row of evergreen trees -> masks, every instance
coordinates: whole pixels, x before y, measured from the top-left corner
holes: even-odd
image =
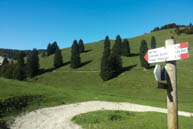
[[[2,76],[6,78],[12,79],[23,80],[27,78],[25,77],[31,77],[31,78],[38,74],[39,70],[39,62],[38,51],[36,49],[32,49],[34,50],[29,54],[27,58],[27,62],[25,63],[24,61],[25,53],[23,52],[22,51],[17,54],[17,62],[15,63],[13,62],[9,64],[10,63],[4,64],[6,65],[1,66],[0,71],[0,76]]]
[[[81,40],[80,38],[79,43],[77,43],[77,40],[74,40],[72,45],[71,52],[71,57],[70,66],[73,68],[77,68],[81,66],[81,62],[80,53],[84,52],[85,51],[84,44],[82,38]],[[57,43],[58,42],[55,42],[51,44],[48,44],[47,50],[47,54],[48,56],[55,53],[54,58],[54,67],[57,68],[62,66],[63,64],[63,58],[61,52],[61,51],[58,46]],[[49,54],[50,49],[51,51]],[[42,54],[45,55],[45,53]]]
[[[77,68],[81,66],[80,52],[81,53],[85,51],[84,44],[82,38],[81,40],[80,38],[79,43],[77,43],[77,40],[74,40],[72,45],[71,52],[71,57],[70,66],[73,68]],[[47,54],[48,56],[55,53],[54,58],[54,67],[57,68],[62,66],[63,64],[63,58],[61,52],[61,51],[58,46],[57,43],[58,42],[55,42],[51,44],[48,44],[47,50]],[[42,54],[45,55],[45,53]]]
[[[126,39],[122,42],[120,35],[119,34],[116,38],[115,43],[111,52],[110,45],[110,41],[108,36],[106,36],[104,43],[104,50],[103,55],[101,61],[101,70],[100,74],[101,78],[105,81],[117,76],[118,75],[122,72],[122,63],[121,56],[129,56],[130,54],[130,48],[129,41]]]
[[[117,76],[118,75],[122,72],[122,63],[121,56],[129,56],[131,55],[129,41],[126,39],[122,40],[119,34],[116,38],[113,48],[111,50],[109,37],[107,35],[104,42],[104,50],[101,62],[101,70],[100,74],[101,78],[105,81]],[[21,52],[17,55],[17,63],[6,64],[1,67],[0,70],[0,75],[5,77],[7,78],[11,78],[20,80],[24,80],[27,77],[31,77],[31,78],[35,76],[39,73],[39,61],[38,52],[35,48],[27,57],[27,62],[25,63],[24,61],[25,53]],[[80,39],[78,44],[77,40],[74,40],[72,45],[71,54],[70,66],[73,68],[77,68],[81,66],[81,62],[80,53],[85,51],[84,48],[84,44],[82,40],[81,41]],[[47,55],[55,54],[54,57],[54,67],[57,68],[62,66],[63,64],[63,59],[61,51],[56,42],[53,43],[48,45],[47,51]],[[147,69],[149,68],[149,64],[145,61],[144,57],[145,55],[148,50],[147,44],[145,40],[141,40],[140,53],[140,58],[141,66]],[[151,40],[151,49],[156,48],[156,41],[154,35]]]
[[[122,67],[122,63],[121,56],[127,56],[131,55],[130,51],[130,47],[129,42],[127,39],[124,39],[123,44],[121,38],[119,35],[116,38],[115,43],[112,49],[112,52],[111,50],[109,37],[107,35],[104,42],[104,50],[103,55],[101,61],[101,69],[100,74],[101,78],[105,81],[117,76],[118,75],[122,72],[123,68]],[[147,42],[144,40],[141,41],[140,49],[139,52],[140,50],[139,56],[140,54],[140,60],[141,66],[147,69],[149,68],[149,64],[144,58],[145,55],[148,50]],[[157,48],[156,47],[156,40],[154,36],[152,36],[151,41],[151,49]]]
[[[57,42],[53,42],[52,44],[50,43],[48,44],[47,49],[47,56],[51,55],[55,53],[58,47]]]
[[[0,76],[11,79],[24,80],[28,77],[32,78],[33,77],[40,73],[39,66],[39,59],[38,52],[36,49],[32,49],[34,50],[27,56],[27,62],[24,61],[25,53],[23,52],[22,51],[17,54],[16,62],[9,63],[7,60],[7,57],[4,61],[3,64],[0,68]],[[83,40],[80,39],[78,44],[76,40],[74,40],[72,47],[71,53],[71,57],[70,66],[73,68],[77,68],[81,66],[81,64],[80,53],[84,52],[84,45]],[[61,67],[63,64],[63,59],[61,51],[57,43],[58,42],[55,42],[51,44],[49,42],[47,49],[47,54],[44,52],[42,53],[43,57],[47,55],[48,56],[52,54],[56,54],[54,56],[54,67],[57,68]]]

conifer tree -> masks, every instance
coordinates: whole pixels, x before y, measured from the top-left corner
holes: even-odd
[[[32,54],[33,54],[34,62],[34,68],[35,74],[38,74],[39,70],[39,54],[37,50],[38,49],[33,49]]]
[[[21,67],[17,64],[14,69],[13,72],[13,78],[19,80],[20,80],[20,81],[25,79],[25,77],[22,67]]]
[[[48,56],[55,53],[57,48],[58,48],[57,42],[56,41],[51,44],[49,42],[47,49],[47,56]]]
[[[148,50],[147,44],[145,40],[143,40],[141,41],[140,52],[140,58],[141,66],[145,68],[146,69],[150,68],[149,67],[148,61],[147,63],[146,60],[144,58],[145,55]]]
[[[61,52],[61,51],[57,46],[54,58],[54,66],[57,68],[62,66],[63,64],[63,60]]]
[[[26,78],[26,74],[25,69],[24,71],[25,65],[24,61],[25,53],[22,51],[18,53],[17,58],[17,63],[15,68],[14,69],[13,74],[13,78],[19,80],[24,80]]]
[[[27,69],[29,77],[33,77],[38,74],[39,70],[39,62],[38,51],[35,49],[33,49],[32,53],[28,56],[27,61]]]
[[[122,61],[120,55],[121,57],[121,49],[122,45],[120,36],[118,35],[116,38],[116,40],[112,50],[112,53],[110,57],[110,61],[109,66],[111,78],[114,77],[115,77],[122,72]]]
[[[51,55],[51,44],[49,42],[47,49],[47,56]]]
[[[15,66],[14,64],[5,64],[3,67],[3,77],[10,79],[14,78],[13,77],[13,73]]]
[[[3,65],[9,64],[9,62],[7,58],[8,57],[5,57],[2,64]]]
[[[105,81],[110,79],[111,78],[109,65],[110,59],[110,41],[108,36],[106,36],[104,43],[104,50],[103,55],[101,61],[101,69],[100,74],[101,78]]]
[[[156,47],[156,40],[154,36],[152,36],[151,41],[151,49],[157,48]]]
[[[126,38],[123,42],[122,49],[122,55],[125,56],[129,56],[130,54],[130,47],[129,42]]]
[[[59,48],[56,41],[52,43],[51,48],[51,54],[54,54],[55,53],[57,48]]]
[[[17,63],[20,67],[24,67],[25,63],[24,65],[24,61],[25,53],[22,51],[18,53],[17,56]]]
[[[80,67],[81,63],[80,55],[79,48],[79,47],[76,40],[74,40],[71,51],[71,63],[70,61],[71,65],[69,65],[73,68],[77,68]]]
[[[84,52],[84,44],[82,39],[80,39],[79,42],[79,49],[80,53]]]
[[[121,56],[122,52],[121,54],[122,48],[122,43],[120,35],[117,35],[114,46],[113,45],[112,51],[117,54]]]

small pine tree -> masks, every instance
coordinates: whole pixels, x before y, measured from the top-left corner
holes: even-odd
[[[129,42],[126,38],[123,42],[122,49],[122,55],[125,56],[129,56],[130,54],[130,47]]]
[[[79,47],[76,40],[74,40],[71,51],[71,60],[70,64],[71,62],[70,66],[73,68],[77,68],[80,67],[81,63],[80,55],[79,48]]]
[[[14,70],[13,74],[13,78],[19,80],[24,80],[26,78],[26,74],[25,69],[24,71],[25,65],[24,61],[25,53],[22,51],[18,53],[17,58],[17,64]]]
[[[145,68],[146,69],[150,68],[149,67],[148,61],[147,63],[146,60],[144,58],[145,55],[148,50],[147,44],[145,40],[143,40],[141,41],[140,52],[140,58],[141,66]]]
[[[36,76],[38,74],[39,70],[39,54],[37,50],[38,49],[33,49],[33,52],[32,52],[34,60],[34,69]]]
[[[49,42],[47,49],[47,56],[51,55],[51,44]]]
[[[114,46],[113,45],[112,51],[117,54],[121,56],[122,52],[121,54],[122,48],[122,43],[120,35],[117,35]]]
[[[11,79],[13,78],[13,71],[15,67],[15,65],[13,64],[6,64],[2,66],[2,76],[6,78]]]
[[[9,62],[7,58],[8,57],[5,57],[2,64],[3,65],[9,64]]]
[[[25,53],[22,51],[18,53],[17,56],[17,63],[20,67],[24,67],[25,63],[24,65],[24,61]]]
[[[54,58],[54,66],[57,68],[62,66],[63,64],[63,60],[61,52],[61,51],[57,46]]]
[[[157,48],[156,47],[156,40],[154,36],[152,36],[151,41],[151,49]]]
[[[33,63],[33,61],[32,57],[33,59],[32,53],[28,55],[27,60],[26,66],[27,74],[28,76],[32,78],[35,74],[34,75],[34,71],[33,73],[34,69],[33,66],[34,68]],[[48,55],[49,55],[49,54],[48,53]]]
[[[32,78],[33,77],[38,74],[39,70],[39,62],[38,51],[35,49],[33,49],[32,53],[28,56],[27,61],[27,66],[28,76]]]
[[[79,49],[80,53],[84,52],[84,44],[82,39],[80,39],[79,42]]]
[[[18,63],[17,66],[14,68],[13,73],[13,78],[19,80],[20,80],[20,81],[25,79],[25,77],[23,73],[23,70],[19,65]]]
[[[100,74],[101,78],[105,81],[110,79],[111,78],[109,66],[110,58],[110,41],[108,36],[106,36],[104,43],[104,50],[103,55],[101,61],[101,69]]]

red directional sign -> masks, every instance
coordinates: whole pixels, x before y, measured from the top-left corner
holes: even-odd
[[[184,42],[182,43],[173,45],[165,47],[164,47],[153,49],[148,50],[148,51],[144,57],[144,58],[148,63],[165,62],[165,61],[180,60],[187,59],[189,57],[188,52],[188,42]]]

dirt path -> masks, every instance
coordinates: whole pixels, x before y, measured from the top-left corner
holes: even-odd
[[[167,109],[159,108],[148,106],[141,105],[128,103],[107,102],[100,101],[92,101],[88,102],[85,102],[73,104],[65,105],[54,107],[41,109],[28,113],[25,115],[16,118],[15,122],[11,125],[11,129],[81,129],[81,127],[71,122],[71,119],[75,116],[84,113],[100,110],[122,110],[126,111],[143,112],[153,111],[154,112],[167,113]],[[193,117],[193,113],[179,111],[179,115],[189,117]]]

